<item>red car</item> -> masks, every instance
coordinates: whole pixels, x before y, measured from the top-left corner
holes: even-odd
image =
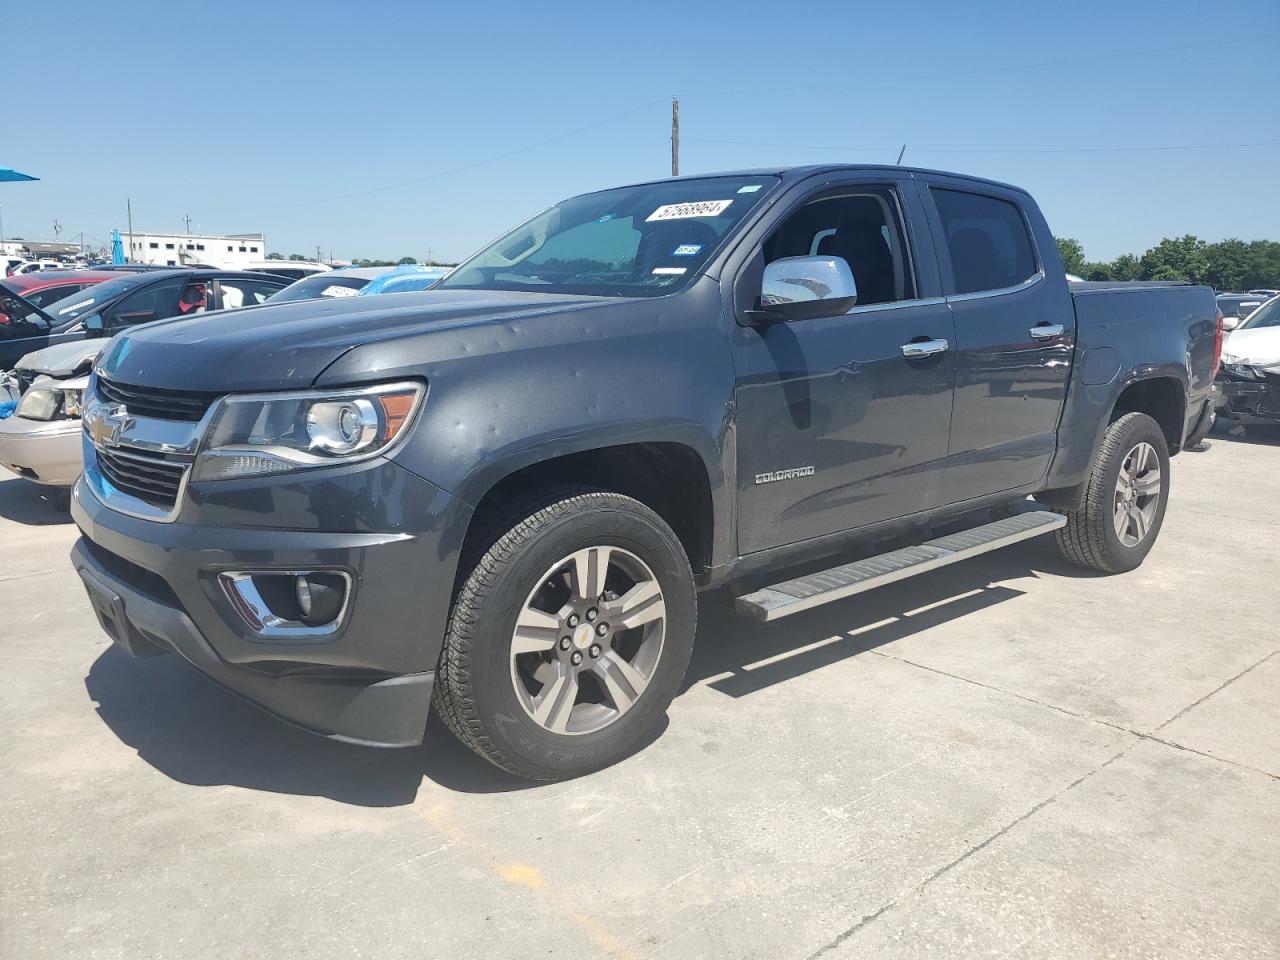
[[[46,270],[0,279],[0,287],[17,294],[33,305],[41,308],[96,284],[120,277],[118,272],[90,270]]]

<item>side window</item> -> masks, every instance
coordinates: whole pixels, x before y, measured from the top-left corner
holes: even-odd
[[[126,297],[109,312],[108,325],[112,327],[128,326],[177,316],[204,312],[207,308],[207,283],[198,281],[171,280],[150,285]]]
[[[273,284],[267,281],[240,279],[222,279],[220,283],[222,309],[233,309],[262,303],[274,293],[283,288],[283,284]]]
[[[987,196],[941,188],[932,188],[931,192],[945,233],[957,293],[969,293],[1015,286],[1034,276],[1038,270],[1032,242],[1024,217],[1016,205],[1008,201]]]
[[[25,297],[32,304],[42,309],[47,306],[59,300],[70,296],[84,288],[85,285],[72,284],[62,286],[52,287],[33,292]]]
[[[789,216],[763,244],[764,262],[795,256],[841,256],[848,264],[856,282],[859,306],[914,299],[917,293],[900,210],[895,190],[885,187],[848,188],[850,189],[819,197],[805,204]]]

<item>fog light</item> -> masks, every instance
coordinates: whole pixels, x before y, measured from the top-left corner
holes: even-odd
[[[346,579],[337,574],[313,573],[296,575],[294,583],[294,591],[301,622],[309,626],[317,626],[333,622],[340,615],[345,597]]]
[[[326,636],[337,631],[352,588],[351,576],[341,572],[319,571],[313,572],[227,571],[219,574],[218,578],[223,591],[234,610],[259,637],[266,639],[314,637]]]

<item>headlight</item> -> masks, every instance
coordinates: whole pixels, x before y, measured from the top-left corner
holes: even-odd
[[[1258,372],[1251,366],[1238,362],[1224,362],[1223,367],[1226,371],[1235,376],[1244,379],[1260,379]]]
[[[386,451],[404,433],[423,395],[422,384],[403,382],[373,387],[338,391],[230,396],[221,401],[208,427],[191,478],[196,481],[269,475],[366,459]]]
[[[15,412],[17,417],[40,421],[49,421],[54,420],[62,404],[62,396],[61,391],[47,387],[34,387],[27,390],[21,398]]]

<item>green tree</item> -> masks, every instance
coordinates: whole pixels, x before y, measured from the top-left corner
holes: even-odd
[[[1056,237],[1055,241],[1065,272],[1087,277],[1086,271],[1087,267],[1083,248],[1079,241],[1073,238],[1061,237]]]
[[[308,258],[301,254],[294,253],[289,255],[288,259],[292,261],[304,261]]]
[[[1139,258],[1132,254],[1121,254],[1111,263],[1109,269],[1109,279],[1130,281],[1140,279],[1142,272],[1142,264]]]
[[[266,254],[266,260],[285,260],[284,255],[277,252],[271,252]]]
[[[411,256],[401,257],[397,262],[396,260],[397,265],[414,264],[417,262],[415,258]]]
[[[1153,280],[1183,280],[1198,283],[1208,282],[1209,264],[1206,243],[1189,234],[1177,239],[1166,238],[1142,255],[1142,279]]]

